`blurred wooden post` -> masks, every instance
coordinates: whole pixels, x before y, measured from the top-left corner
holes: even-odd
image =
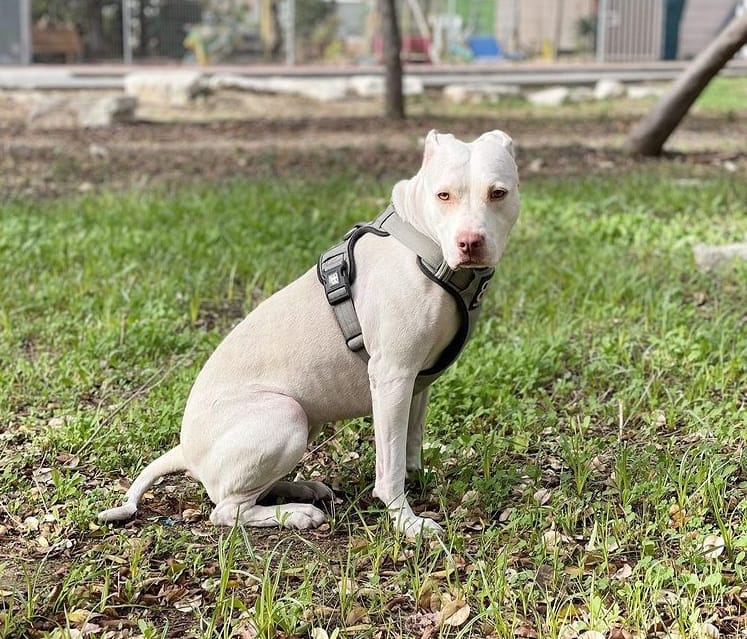
[[[564,8],[564,0],[556,0],[555,13],[554,34],[552,52],[552,57],[554,61],[558,61],[563,32]]]
[[[285,30],[286,50],[286,65],[291,66],[295,65],[296,61],[295,38],[296,8],[296,0],[287,0],[287,10]]]
[[[31,64],[33,59],[31,33],[32,33],[31,18],[31,5],[30,0],[20,0],[19,6],[19,10],[20,48],[19,62],[24,65]]]
[[[385,71],[385,116],[390,119],[401,120],[405,118],[405,114],[403,90],[402,65],[400,56],[401,40],[397,18],[395,0],[379,0],[382,38],[382,52]]]
[[[660,155],[664,144],[697,98],[711,80],[747,41],[747,13],[734,18],[720,34],[692,61],[655,106],[631,131],[628,138],[628,148],[632,153],[647,156]]]
[[[123,63],[130,66],[133,62],[132,37],[131,12],[131,8],[129,0],[122,0],[121,6],[122,16],[122,33],[123,55]]]

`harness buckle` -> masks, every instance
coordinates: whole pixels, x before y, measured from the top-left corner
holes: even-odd
[[[351,292],[346,263],[343,252],[330,257],[323,262],[320,267],[325,294],[329,304],[333,306],[351,298]]]

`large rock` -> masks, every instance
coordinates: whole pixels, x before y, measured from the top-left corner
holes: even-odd
[[[314,78],[292,77],[256,77],[252,78],[236,74],[215,74],[207,80],[206,87],[211,90],[229,89],[281,95],[296,95],[322,102],[341,100],[351,94],[366,98],[375,98],[385,95],[384,77],[375,75],[354,76],[350,78]],[[405,76],[403,83],[403,93],[409,96],[422,94],[424,90],[421,78]]]
[[[558,106],[568,101],[570,94],[570,89],[566,87],[553,87],[527,94],[527,98],[530,103],[537,106],[550,107]]]
[[[78,125],[78,111],[73,104],[71,100],[60,97],[47,97],[40,95],[30,110],[27,119],[29,127],[35,129],[65,129],[76,128]]]
[[[699,270],[704,271],[712,270],[728,262],[738,259],[747,260],[747,242],[743,243],[734,243],[725,245],[713,246],[700,244],[693,247],[694,259]]]
[[[138,103],[137,97],[132,96],[120,95],[118,96],[111,96],[99,99],[90,104],[88,108],[82,108],[78,110],[78,122],[81,127],[106,127],[118,123],[133,121]]]
[[[364,98],[377,98],[382,97],[385,93],[385,80],[383,76],[379,75],[362,75],[349,77],[348,83],[349,93]],[[407,75],[403,77],[403,91],[404,95],[409,96],[421,95],[424,91],[424,86],[421,78]]]
[[[622,97],[626,94],[625,86],[619,81],[612,79],[600,79],[596,84],[594,88],[594,97],[598,100],[607,100]]]
[[[73,94],[66,96],[45,97],[41,93],[29,113],[28,123],[31,128],[40,129],[67,129],[81,127],[105,127],[117,123],[131,121],[134,117],[138,102],[135,97],[122,95],[113,95],[101,97],[94,97],[90,96],[78,97]]]
[[[520,89],[517,85],[487,84],[463,84],[459,83],[444,86],[442,93],[445,100],[455,104],[471,103],[487,101],[497,101],[504,97],[519,97],[521,93]]]
[[[273,76],[251,78],[235,74],[216,74],[207,80],[206,85],[210,90],[230,89],[272,94],[287,95],[297,95],[324,102],[342,99],[347,95],[348,83],[344,78],[297,78]]]
[[[582,86],[577,86],[579,87],[574,87],[570,90],[569,99],[570,102],[577,102],[575,103],[592,101],[595,99],[594,95],[594,91],[590,87]]]
[[[666,89],[660,86],[640,85],[629,85],[627,88],[627,97],[633,99],[658,98],[662,96],[665,93]]]
[[[296,95],[312,99],[321,102],[328,102],[345,99],[348,89],[348,82],[343,78],[278,78],[270,78],[269,85],[270,91],[274,93]]]
[[[186,106],[198,95],[205,92],[205,80],[203,72],[190,70],[170,70],[166,71],[147,71],[128,73],[124,80],[125,94],[136,97],[141,103],[153,105]]]
[[[385,91],[385,82],[383,76],[377,75],[362,75],[360,76],[354,76],[350,78],[349,83],[350,92],[359,97],[366,98],[378,98],[384,95]],[[403,92],[404,90],[404,81],[403,82]],[[403,80],[406,80],[406,76]]]

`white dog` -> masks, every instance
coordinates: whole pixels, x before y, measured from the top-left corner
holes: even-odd
[[[395,184],[390,208],[373,225],[348,234],[355,240],[324,256],[318,265],[259,305],[220,343],[196,379],[186,405],[179,444],[146,467],[128,490],[125,505],[99,513],[104,522],[132,517],[143,494],[161,475],[185,469],[202,482],[215,507],[209,519],[216,524],[262,526],[317,527],[327,519],[323,512],[306,501],[329,498],[333,493],[321,482],[281,480],[298,464],[309,442],[326,422],[373,414],[376,452],[375,495],[385,504],[397,528],[409,536],[441,528],[435,521],[414,515],[405,493],[406,472],[420,468],[421,444],[427,397],[426,386],[456,355],[463,345],[494,265],[499,261],[519,211],[518,176],[510,138],[501,131],[487,132],[469,144],[431,130],[426,139],[422,166],[413,178]],[[291,502],[267,507],[256,502],[268,494],[280,495]]]

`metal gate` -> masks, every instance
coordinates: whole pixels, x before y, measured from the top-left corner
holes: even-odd
[[[598,61],[623,62],[636,62],[660,60],[662,56],[663,36],[664,2],[660,0],[600,0],[599,5],[597,40],[597,57]]]
[[[31,58],[30,45],[30,7],[29,0],[0,0],[0,64],[28,64]]]

